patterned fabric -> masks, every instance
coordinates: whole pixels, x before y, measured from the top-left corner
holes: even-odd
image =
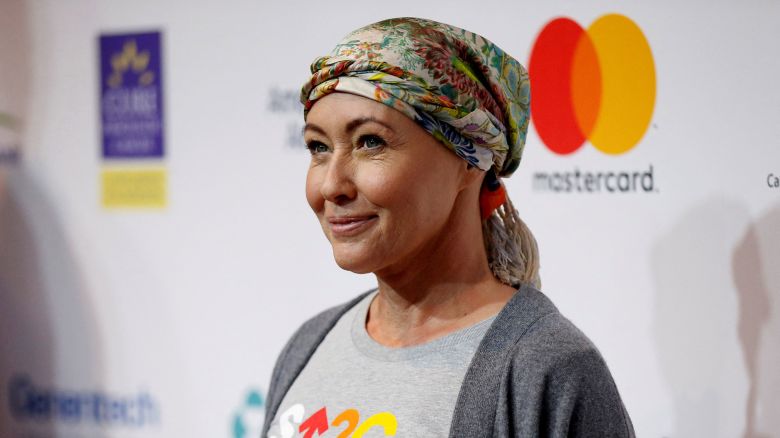
[[[301,100],[304,105],[304,118],[317,99],[334,91],[347,92],[376,100],[404,113],[459,156],[484,171],[493,167],[498,176],[509,177],[519,165],[525,141],[529,117],[530,90],[527,72],[521,64],[485,38],[457,27],[419,18],[395,18],[368,25],[349,34],[328,55],[317,58],[311,65],[312,78],[302,87]]]

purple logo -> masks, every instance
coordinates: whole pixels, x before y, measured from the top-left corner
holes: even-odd
[[[163,93],[161,57],[161,32],[106,35],[100,35],[101,100],[102,154],[104,158],[161,158],[164,154]]]

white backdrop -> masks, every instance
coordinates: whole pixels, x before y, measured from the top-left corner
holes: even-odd
[[[587,143],[576,153],[562,157],[547,149],[532,126],[521,169],[507,183],[509,192],[541,245],[543,291],[599,346],[611,369],[640,437],[744,437],[780,435],[780,190],[769,176],[780,172],[780,1],[654,2],[557,1],[533,2],[397,1],[360,5],[344,0],[327,2],[195,1],[0,1],[0,111],[20,120],[12,136],[20,141],[20,158],[0,160],[0,436],[237,437],[254,434],[273,362],[283,343],[303,320],[372,286],[373,278],[339,271],[303,196],[307,153],[296,136],[302,117],[293,101],[314,57],[327,52],[345,33],[362,25],[392,16],[420,16],[457,25],[484,35],[526,64],[538,32],[553,18],[566,15],[584,27],[607,13],[619,13],[635,21],[650,44],[658,84],[651,126],[633,150],[617,156],[603,154]],[[168,173],[168,206],[160,210],[105,210],[100,205],[100,171],[109,165],[100,158],[98,40],[101,33],[162,30],[167,150],[162,164]],[[657,191],[624,193],[557,193],[533,189],[534,172],[645,170],[652,164]]]

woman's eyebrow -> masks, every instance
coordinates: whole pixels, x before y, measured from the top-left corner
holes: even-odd
[[[380,120],[370,116],[364,117],[357,118],[347,123],[345,128],[348,133],[352,132],[358,127],[366,123],[373,122],[381,125],[393,132],[394,132],[393,128],[388,124]]]
[[[322,128],[315,124],[307,122],[304,126],[301,131],[302,134],[306,132],[307,130],[311,130],[316,132],[322,135],[326,135],[325,131]]]
[[[347,133],[351,133],[360,126],[366,123],[373,122],[381,125],[388,129],[392,132],[395,132],[392,127],[388,124],[374,117],[369,116],[367,117],[363,117],[357,118],[352,120],[346,124],[345,129]],[[302,132],[309,130],[314,131],[323,135],[327,135],[324,129],[317,125],[309,122],[308,121],[304,127],[303,126]]]

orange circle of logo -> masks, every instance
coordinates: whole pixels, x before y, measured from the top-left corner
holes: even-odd
[[[644,34],[632,20],[619,14],[609,14],[599,18],[586,30],[570,18],[557,18],[545,25],[533,45],[529,62],[532,100],[531,113],[533,124],[541,139],[551,151],[563,155],[575,152],[588,140],[599,150],[608,154],[621,154],[633,148],[644,135],[650,123],[655,104],[656,86],[655,68],[652,53]]]

